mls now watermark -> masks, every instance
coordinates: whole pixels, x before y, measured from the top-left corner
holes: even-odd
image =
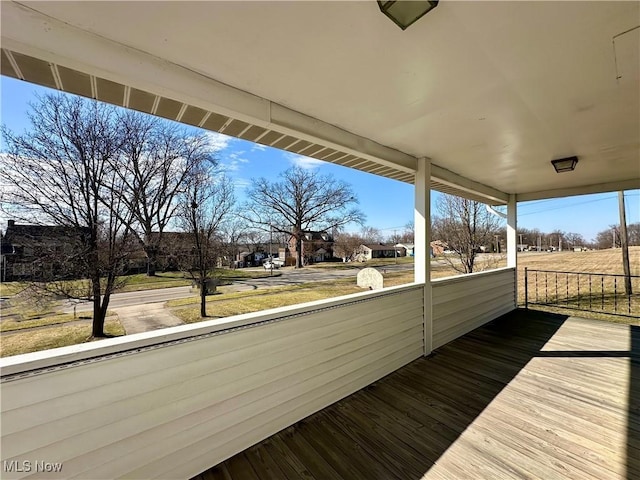
[[[63,467],[63,462],[50,462],[37,460],[33,461],[29,460],[25,460],[21,461],[15,460],[8,461],[4,459],[2,467],[4,473],[10,473],[20,472],[29,473],[34,472],[49,473],[61,472]]]

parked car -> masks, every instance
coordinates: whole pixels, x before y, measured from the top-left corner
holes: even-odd
[[[276,262],[269,261],[267,260],[263,265],[264,269],[267,270],[278,269],[280,265],[275,263]]]

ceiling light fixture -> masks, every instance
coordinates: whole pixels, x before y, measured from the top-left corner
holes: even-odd
[[[439,0],[427,0],[415,1],[411,0],[395,1],[391,1],[377,0],[380,10],[404,31],[407,28],[419,19],[438,5]]]
[[[578,162],[578,158],[579,157],[575,156],[565,158],[553,160],[551,162],[555,169],[557,173],[569,172],[574,170],[576,165]]]

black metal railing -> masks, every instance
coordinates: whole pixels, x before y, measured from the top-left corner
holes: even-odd
[[[541,305],[616,315],[640,318],[640,276],[634,275],[628,276],[616,274],[538,270],[524,268],[524,279],[525,309],[532,305]],[[631,287],[631,294],[627,293],[628,287]]]

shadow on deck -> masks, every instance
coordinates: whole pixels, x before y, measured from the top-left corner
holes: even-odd
[[[437,350],[431,357],[418,360],[195,477],[199,479],[393,479],[568,478],[593,479],[640,479],[640,327],[520,310],[507,315]]]

